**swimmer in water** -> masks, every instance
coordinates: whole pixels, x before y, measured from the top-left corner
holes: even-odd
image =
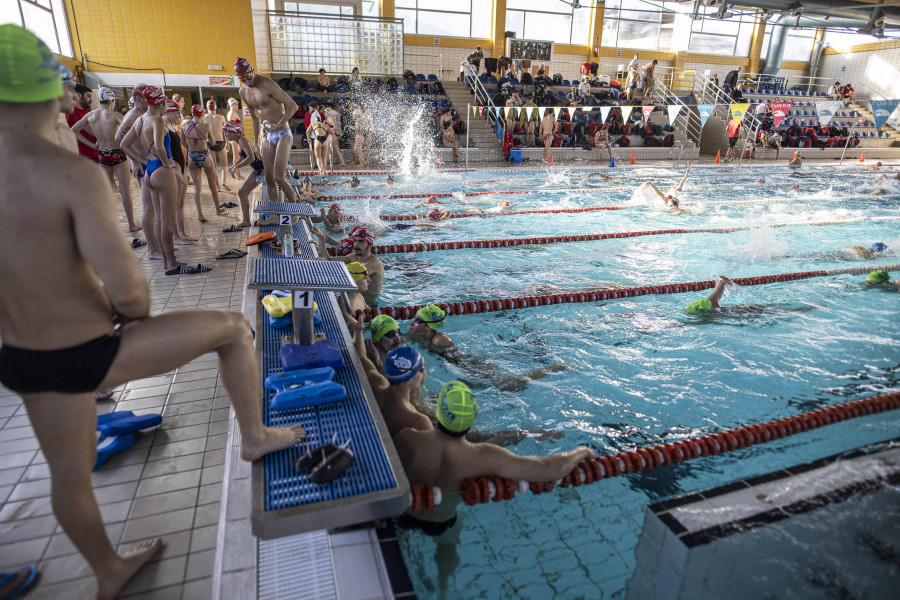
[[[896,180],[900,181],[900,173],[898,173],[892,178],[890,177],[886,174],[882,173],[879,177],[877,177],[875,181],[888,180]]]
[[[688,176],[690,172],[690,166],[686,171],[684,175],[674,189],[674,191],[675,191],[679,192],[683,190],[683,187]]]
[[[799,154],[799,152],[795,151],[791,158],[790,158],[788,162],[788,166],[793,167],[802,167],[802,158]]]
[[[486,210],[481,209],[476,207],[471,209],[473,213],[488,214],[495,214],[500,213],[509,208],[513,206],[510,201],[500,201],[497,206]]]
[[[870,165],[867,167],[869,171],[879,170],[883,167],[882,163],[879,161],[880,162],[876,162],[876,164],[872,165]]]
[[[592,172],[585,176],[585,179],[589,179],[591,177],[599,177],[606,181],[613,181],[615,178],[612,177],[600,172]]]
[[[346,264],[347,269],[357,286],[357,292],[346,292],[349,301],[351,314],[356,314],[357,311],[365,310],[367,305],[363,295],[368,292],[371,282],[368,271],[364,265],[358,262],[351,262]]]
[[[386,184],[390,186],[393,186],[394,184],[394,179],[393,175],[389,174],[386,178]]]
[[[713,310],[722,308],[719,301],[723,295],[727,285],[734,285],[730,279],[722,276],[717,276],[714,290],[704,299],[693,302],[684,309],[688,314],[696,316],[706,316]]]
[[[869,273],[865,279],[865,283],[870,287],[880,287],[884,289],[893,289],[886,286],[900,286],[900,281],[890,281],[890,276],[886,271],[878,269]]]
[[[884,188],[878,188],[869,195],[874,196],[879,196],[887,194],[887,190]]]
[[[366,355],[380,372],[384,372],[384,361],[387,353],[400,346],[401,342],[401,336],[398,322],[388,315],[381,314],[374,317],[369,324],[369,330],[372,338],[365,340]]]
[[[878,255],[885,251],[887,248],[886,244],[879,242],[875,242],[868,248],[857,245],[849,246],[847,249],[856,253],[860,258],[867,259],[873,259],[878,257]]]
[[[436,227],[440,221],[446,220],[450,218],[452,211],[448,209],[442,210],[436,207],[430,209],[426,215],[426,219],[419,219],[411,223],[397,223],[389,225],[391,228],[397,230],[405,230],[416,226],[421,227]]]
[[[681,214],[685,211],[679,208],[679,202],[671,195],[663,195],[653,183],[648,181],[641,185],[638,191],[645,191],[653,194],[661,200],[664,205],[668,207],[677,214]]]

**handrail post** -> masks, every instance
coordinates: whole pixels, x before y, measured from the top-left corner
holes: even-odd
[[[471,104],[467,104],[466,134],[466,158],[465,167],[468,168],[469,154],[469,140],[471,131],[470,126]]]

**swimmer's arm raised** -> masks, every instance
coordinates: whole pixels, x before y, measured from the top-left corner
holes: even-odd
[[[363,326],[359,320],[349,315],[344,308],[342,302],[338,302],[342,313],[353,333],[353,337],[354,347],[360,359],[368,380],[374,391],[381,392],[388,389],[389,383],[385,377],[380,373],[375,365],[368,357],[362,332]]]
[[[70,208],[76,245],[78,250],[104,284],[104,289],[116,314],[131,320],[145,318],[149,312],[149,294],[146,280],[139,270],[130,248],[120,232],[115,212],[107,209],[115,203],[109,183],[99,169],[83,169],[71,178],[72,188],[85,191],[76,201],[71,202]]]

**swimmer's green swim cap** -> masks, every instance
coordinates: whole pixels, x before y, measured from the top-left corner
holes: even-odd
[[[446,313],[439,307],[435,305],[429,305],[418,310],[416,314],[418,318],[434,330],[437,330],[445,324]]]
[[[702,299],[694,302],[683,309],[689,314],[694,315],[708,315],[712,309],[712,304],[710,300],[706,299]]]
[[[19,103],[36,103],[48,101],[63,96],[63,91],[58,60],[46,45],[28,30],[13,24],[0,25],[0,101]]]
[[[888,283],[890,280],[889,274],[883,270],[876,270],[867,275],[865,281],[867,282],[880,284],[884,283]]]
[[[372,336],[372,340],[376,342],[380,340],[384,335],[393,330],[399,330],[399,326],[395,320],[391,316],[382,314],[373,318],[369,326]]]
[[[437,402],[437,417],[439,424],[449,431],[456,433],[467,431],[474,422],[477,411],[477,406],[472,391],[462,382],[457,380],[446,383],[440,390]]]

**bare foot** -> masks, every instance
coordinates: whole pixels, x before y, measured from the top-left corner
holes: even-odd
[[[217,209],[216,213],[218,217],[219,216],[225,216],[227,213],[227,211],[223,209],[221,210]]]
[[[149,258],[153,260],[162,260],[165,258],[160,254],[148,253],[148,258]]]
[[[236,180],[240,181],[245,180],[245,177],[241,176],[242,175],[237,175],[236,178]]]
[[[175,236],[174,241],[175,245],[190,245],[196,242],[196,239],[188,236]]]
[[[187,185],[193,186],[193,184],[192,180],[187,180]]]
[[[109,389],[102,389],[95,391],[94,396],[95,401],[105,401],[110,399],[114,396],[114,391]]]
[[[170,270],[182,267],[187,266],[186,263],[180,262],[181,261],[176,261],[170,265],[166,264],[164,268],[165,268],[166,271],[170,271]]]
[[[98,580],[97,600],[110,600],[114,599],[141,567],[151,560],[159,551],[162,547],[162,540],[157,537],[139,544],[121,556],[117,565],[113,568],[111,573]]]
[[[230,189],[223,181],[222,186],[225,190],[230,192],[231,191],[231,187]]]
[[[306,435],[305,429],[299,425],[282,428],[272,428],[268,427],[264,428],[263,439],[257,443],[251,443],[244,437],[241,449],[241,457],[246,461],[251,462],[260,458],[270,453],[281,449],[288,448],[295,445],[304,439]]]
[[[198,214],[198,220],[202,223],[204,223],[208,221],[203,214]]]
[[[240,227],[250,227],[251,225],[250,221],[248,220],[244,221],[243,221],[236,226]]]
[[[137,232],[142,230],[142,227],[138,226],[134,224],[129,224],[129,232]]]

